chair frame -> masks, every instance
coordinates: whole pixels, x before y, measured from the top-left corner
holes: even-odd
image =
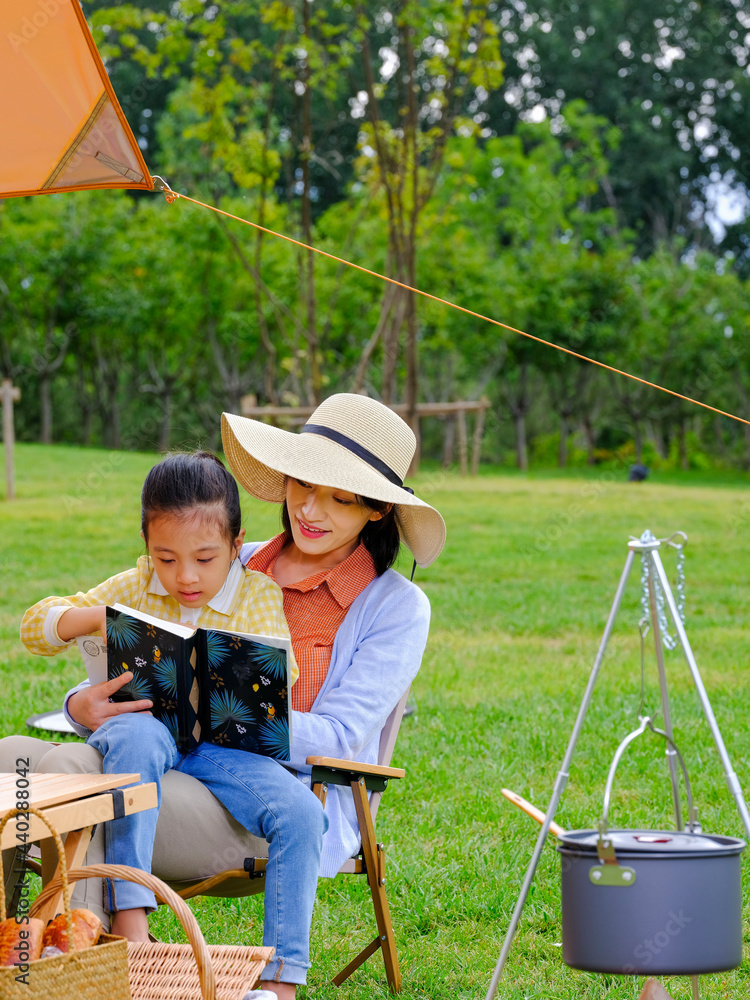
[[[306,758],[311,768],[311,788],[325,806],[328,784],[349,786],[353,796],[361,840],[361,851],[341,867],[338,874],[366,874],[377,924],[377,936],[360,951],[332,980],[338,988],[365,961],[378,950],[382,950],[387,980],[392,993],[400,992],[402,982],[388,900],[386,894],[385,845],[376,838],[375,822],[381,798],[390,780],[403,778],[406,770],[389,766],[409,693],[408,688],[391,713],[382,731],[379,747],[378,764],[371,765],[355,761],[313,756]],[[243,869],[229,869],[177,891],[184,900],[201,894],[222,895],[215,889],[229,879],[257,880],[255,886],[248,885],[243,896],[263,892],[267,857],[245,858]]]

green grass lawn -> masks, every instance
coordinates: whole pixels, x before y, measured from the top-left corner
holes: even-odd
[[[412,690],[416,713],[404,721],[393,763],[407,767],[407,779],[390,787],[379,815],[379,835],[388,845],[388,882],[406,999],[484,997],[536,838],[538,827],[501,797],[500,788],[510,787],[543,808],[549,801],[626,556],[628,537],[649,528],[660,537],[679,529],[688,533],[686,628],[735,770],[750,796],[750,585],[750,480],[670,474],[669,482],[625,483],[623,473],[593,469],[572,476],[483,472],[476,480],[428,469],[413,483],[418,494],[441,509],[448,526],[447,549],[435,565],[416,574],[432,603],[432,627],[424,664]],[[139,528],[139,487],[155,456],[24,445],[16,449],[17,500],[0,502],[4,599],[0,605],[0,735],[24,731],[28,715],[60,706],[63,693],[83,672],[75,653],[47,659],[30,656],[18,641],[18,623],[25,609],[44,595],[74,593],[134,564],[142,549]],[[636,725],[641,686],[639,646],[640,572],[635,566],[556,819],[567,829],[594,826],[600,814],[607,769],[619,740]],[[559,861],[551,844],[543,856],[497,996],[505,998],[637,998],[644,979],[587,974],[563,966],[560,953]],[[312,968],[305,997],[362,999],[388,996],[382,961],[374,955],[338,993],[328,980],[375,931],[361,878],[321,882],[312,930]],[[740,836],[743,831],[683,657],[676,651],[666,655],[676,739],[685,756],[704,830]],[[616,826],[670,826],[671,796],[662,747],[651,736],[634,744],[619,768],[610,818]],[[193,904],[207,940],[260,942],[263,903],[257,898],[243,901],[200,900]],[[702,997],[744,997],[750,993],[750,955],[735,972],[701,978]],[[276,509],[245,498],[247,538],[264,538],[278,530]],[[659,701],[655,663],[647,657],[646,704],[655,711]],[[689,979],[665,980],[675,999],[691,997]],[[151,918],[158,936],[177,934],[168,914]],[[674,557],[665,552],[667,571],[674,578]],[[746,886],[745,941],[750,941]]]

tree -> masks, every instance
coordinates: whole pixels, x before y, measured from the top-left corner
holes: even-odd
[[[495,32],[487,17],[487,4],[471,0],[461,4],[440,2],[422,3],[404,0],[395,15],[381,7],[372,12],[361,4],[356,8],[365,88],[357,97],[362,113],[368,117],[361,165],[370,184],[381,189],[386,208],[389,239],[387,265],[388,275],[410,288],[417,285],[417,255],[421,217],[435,192],[448,140],[456,129],[468,134],[478,131],[479,125],[466,112],[476,92],[499,85],[502,67]],[[382,399],[387,403],[394,399],[401,327],[406,324],[406,374],[405,397],[409,422],[418,434],[416,411],[418,392],[418,311],[414,292],[384,290],[378,329],[382,330],[383,362]],[[378,70],[373,54],[376,49],[382,61]]]
[[[562,106],[575,99],[584,100],[591,111],[617,126],[627,139],[610,153],[609,180],[598,195],[598,202],[616,208],[621,225],[636,232],[638,253],[645,257],[658,243],[680,236],[711,248],[713,240],[706,224],[715,184],[722,180],[743,190],[750,177],[750,163],[742,154],[750,139],[746,108],[750,92],[747,68],[750,52],[746,35],[750,13],[746,0],[717,0],[710,4],[668,0],[637,4],[629,0],[565,0],[527,0],[495,7],[494,18],[501,35],[507,68],[505,90],[490,95],[486,105],[489,126],[499,134],[515,131],[518,120],[539,120],[545,116],[557,129]]]
[[[347,42],[346,4],[312,8],[307,0],[267,4],[253,0],[242,0],[231,5],[206,7],[198,2],[184,3],[170,11],[145,9],[133,4],[98,12],[95,21],[101,33],[107,23],[105,54],[118,58],[127,47],[133,60],[145,66],[148,76],[184,74],[186,80],[171,93],[169,107],[177,118],[157,130],[168,174],[192,189],[204,189],[215,205],[240,187],[252,197],[259,225],[267,225],[270,192],[275,188],[292,209],[286,215],[304,243],[312,244],[315,207],[330,186],[330,176],[342,177],[332,163],[344,162],[338,143],[353,145],[357,130],[352,120],[333,113],[330,103],[340,95],[344,69],[354,49]],[[319,402],[322,382],[313,254],[299,251],[297,259],[300,316],[294,327],[305,337],[305,350],[297,355],[304,367],[301,389],[308,402]],[[267,287],[262,278],[261,256],[265,242],[261,231],[256,231],[254,252],[247,254],[234,239],[231,244],[255,284],[255,307],[268,373],[276,364],[276,348],[262,303]],[[273,399],[274,387],[267,376],[265,394]],[[150,37],[143,38],[144,26],[150,29]]]
[[[69,351],[79,339],[88,319],[90,278],[102,265],[111,248],[113,236],[122,223],[128,208],[124,199],[90,191],[74,199],[65,194],[5,203],[3,211],[4,240],[2,286],[6,322],[11,338],[10,345],[6,335],[6,354],[20,353],[30,377],[34,379],[39,396],[39,435],[42,442],[51,443],[53,435],[53,388]]]
[[[561,135],[555,136],[547,122],[519,127],[515,135],[493,138],[481,144],[469,139],[451,142],[441,182],[442,204],[451,204],[475,230],[475,238],[502,262],[502,320],[511,326],[584,354],[596,354],[607,349],[617,329],[627,292],[623,273],[628,263],[627,248],[620,248],[612,210],[596,208],[595,197],[606,179],[607,163],[605,151],[617,144],[619,136],[603,119],[587,114],[581,102],[574,102],[562,115]],[[541,375],[556,388],[553,396],[563,423],[561,438],[564,444],[572,417],[582,417],[582,390],[589,378],[590,366],[516,334],[498,340],[496,330],[485,330],[486,343],[502,348],[502,369],[498,366],[498,393],[502,406],[510,412],[515,426],[517,461],[522,469],[528,464],[526,419],[538,395]]]

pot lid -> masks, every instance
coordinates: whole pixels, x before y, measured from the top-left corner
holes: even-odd
[[[638,854],[679,855],[696,855],[709,856],[739,854],[746,846],[745,841],[731,837],[683,831],[665,831],[622,829],[609,830],[607,836],[611,840],[615,851]],[[596,854],[599,837],[599,830],[581,830],[563,833],[559,839],[560,847]]]

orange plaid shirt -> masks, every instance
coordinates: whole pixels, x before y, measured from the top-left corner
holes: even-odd
[[[323,571],[295,584],[282,588],[284,612],[290,629],[292,646],[299,669],[299,678],[292,689],[292,708],[303,713],[309,711],[325,679],[330,663],[333,643],[337,632],[354,600],[377,575],[372,557],[361,542],[350,556],[332,570]],[[276,558],[288,540],[283,532],[261,547],[248,561],[246,568],[264,573],[275,582],[273,572]]]

